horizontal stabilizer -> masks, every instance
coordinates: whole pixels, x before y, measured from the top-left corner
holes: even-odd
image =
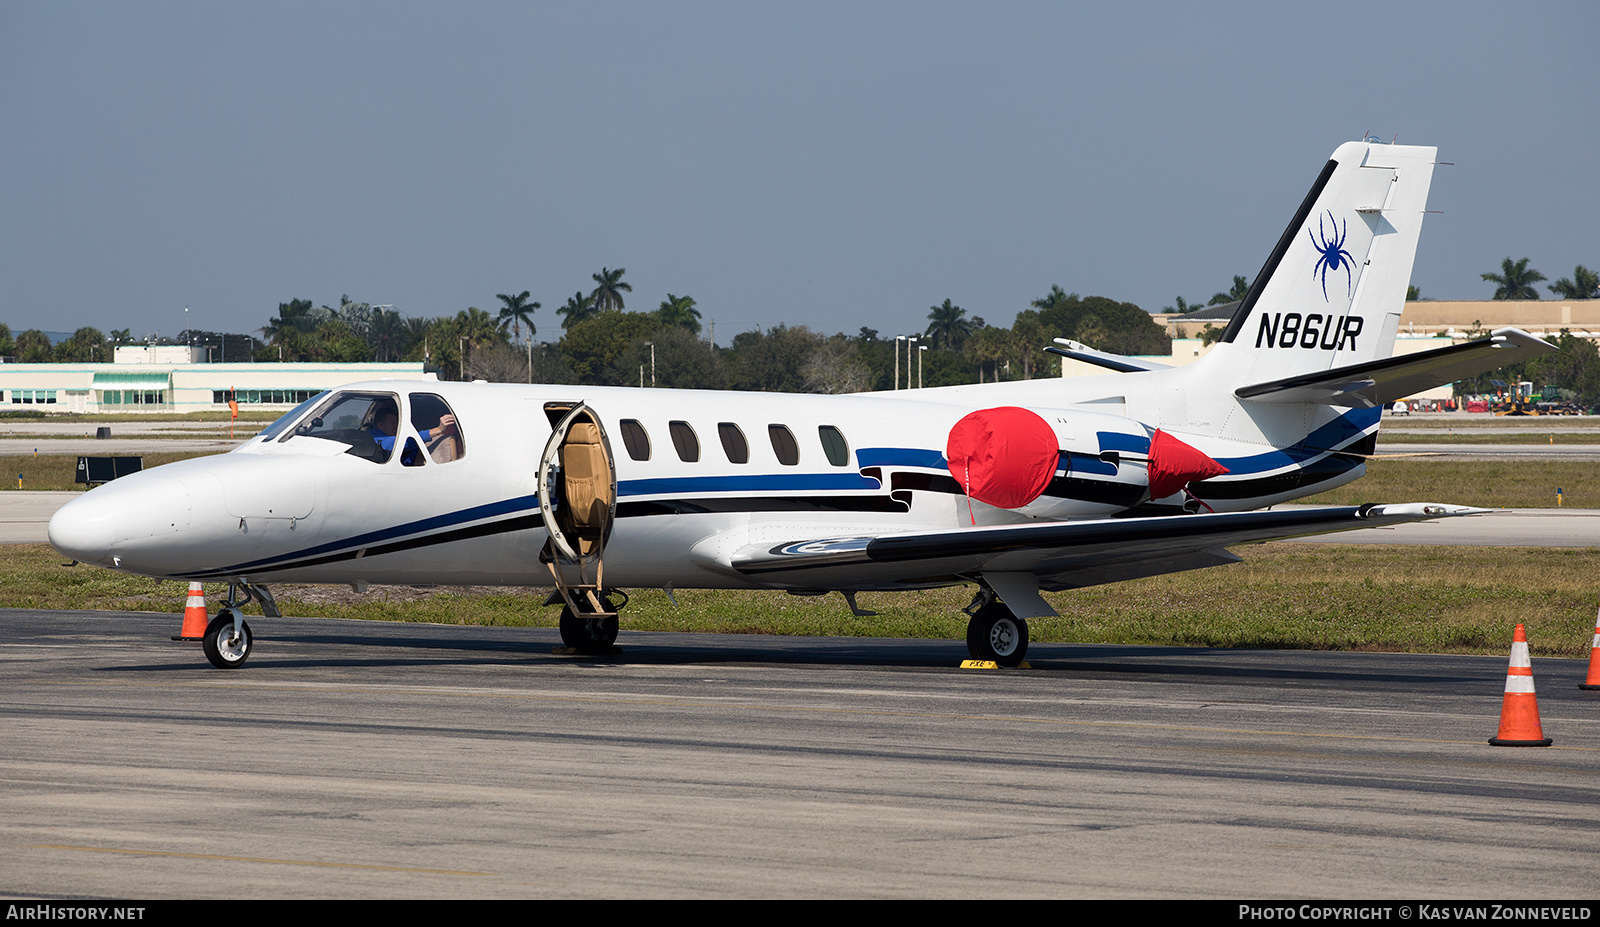
[[[954,529],[888,535],[799,539],[779,544],[755,544],[736,551],[729,564],[736,572],[757,581],[779,581],[792,585],[815,577],[819,588],[880,588],[941,584],[983,573],[1029,573],[1040,577],[1042,589],[1064,589],[1235,561],[1224,549],[1233,545],[1478,513],[1485,510],[1436,503],[1350,507],[1289,507],[1270,511],[1135,518],[1120,518]]]
[[[1079,342],[1057,337],[1054,342],[1062,347],[1048,346],[1044,350],[1049,353],[1113,370],[1119,372],[1139,372],[1164,369],[1170,369],[1170,365],[1101,351],[1089,347]]]
[[[1476,376],[1506,365],[1516,363],[1556,350],[1554,346],[1519,329],[1496,329],[1488,338],[1398,357],[1388,358],[1246,386],[1235,390],[1237,398],[1261,402],[1329,404],[1365,408],[1383,405],[1431,388]]]

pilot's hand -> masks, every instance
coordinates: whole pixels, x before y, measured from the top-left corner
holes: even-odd
[[[441,417],[437,426],[438,430],[453,433],[457,430],[457,422],[456,417],[452,414],[446,414]]]

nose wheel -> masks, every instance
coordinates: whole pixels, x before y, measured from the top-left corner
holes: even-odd
[[[967,634],[968,649],[972,659],[992,661],[1002,666],[1013,667],[1020,665],[1026,653],[1028,645],[1028,627],[1025,620],[1016,616],[1001,602],[995,601],[977,610],[970,619]]]
[[[202,640],[202,647],[209,662],[217,668],[232,669],[240,667],[248,657],[252,644],[252,636],[249,626],[240,618],[236,621],[237,610],[224,608],[209,624]]]

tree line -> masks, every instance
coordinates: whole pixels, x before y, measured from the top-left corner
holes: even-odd
[[[628,311],[632,290],[624,268],[605,268],[592,275],[593,289],[578,291],[555,310],[562,331],[557,341],[536,342],[538,311],[544,307],[528,291],[498,294],[494,313],[475,307],[439,317],[406,317],[391,308],[342,297],[337,308],[291,298],[253,335],[190,330],[153,343],[205,345],[211,361],[420,362],[445,379],[836,393],[1026,379],[1056,374],[1055,360],[1041,350],[1059,336],[1120,355],[1166,355],[1171,343],[1164,329],[1137,305],[1099,296],[1084,297],[1055,286],[1017,314],[1009,326],[992,325],[948,299],[929,307],[926,328],[908,335],[885,335],[864,325],[855,334],[816,332],[801,324],[740,332],[723,348],[702,337],[702,313],[692,296],[667,293],[652,312]],[[24,362],[105,362],[116,344],[141,343],[126,328],[106,333],[84,327],[56,346],[38,329],[15,335],[0,323],[0,353]],[[1536,362],[1550,384],[1576,390],[1588,406],[1600,402],[1600,386],[1586,387],[1594,344],[1564,335],[1561,354]],[[1508,257],[1499,275],[1483,274],[1498,284],[1496,299],[1522,299],[1543,275]],[[1550,290],[1600,295],[1600,280],[1580,264],[1572,278],[1558,281]],[[1250,286],[1244,276],[1234,276],[1230,290],[1216,292],[1209,305],[1242,299]],[[1200,309],[1181,297],[1165,311]],[[1578,358],[1564,367],[1554,358]]]
[[[653,311],[630,311],[626,305],[634,290],[623,268],[605,268],[593,275],[593,289],[578,291],[555,310],[562,332],[557,340],[538,343],[538,311],[544,307],[527,291],[497,294],[495,312],[471,306],[452,315],[408,318],[390,307],[342,297],[338,306],[317,305],[306,299],[290,299],[253,335],[186,330],[174,338],[134,339],[126,328],[107,335],[87,327],[53,348],[44,333],[33,329],[12,339],[9,328],[0,324],[0,354],[13,354],[22,362],[108,362],[117,343],[204,344],[212,361],[419,362],[447,379],[818,392],[832,393],[1024,379],[1055,374],[1055,361],[1041,350],[1055,337],[1069,337],[1118,354],[1168,354],[1171,339],[1138,305],[1097,296],[1081,297],[1056,286],[1018,313],[1010,326],[993,326],[947,299],[929,309],[926,328],[906,335],[884,335],[864,325],[854,334],[818,332],[799,324],[740,332],[724,347],[702,337],[702,313],[694,297],[667,292]]]

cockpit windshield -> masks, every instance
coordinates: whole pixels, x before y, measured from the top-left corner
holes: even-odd
[[[276,420],[266,429],[259,433],[260,437],[269,441],[275,438],[312,407],[320,403],[329,395],[328,391],[322,391],[296,406]]]
[[[386,393],[340,392],[325,400],[315,413],[294,427],[282,440],[287,441],[302,436],[340,442],[348,446],[346,453],[378,463],[387,463],[394,449],[399,418],[399,405],[395,395]]]

